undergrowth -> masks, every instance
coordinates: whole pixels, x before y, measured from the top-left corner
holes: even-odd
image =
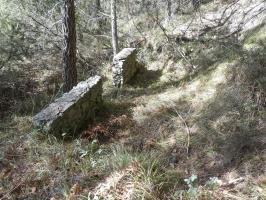
[[[60,83],[56,83],[49,93],[43,87],[32,91],[40,94],[40,100],[26,96],[21,105],[26,105],[31,100],[36,109],[26,109],[28,112],[15,112],[11,115],[6,112],[0,125],[0,199],[110,199],[266,199],[266,151],[265,147],[266,119],[266,83],[265,79],[266,67],[265,25],[253,30],[242,42],[234,43],[228,38],[223,41],[213,41],[205,43],[197,41],[190,41],[179,44],[191,58],[190,62],[197,67],[187,69],[181,58],[167,55],[168,49],[157,52],[161,41],[148,41],[142,53],[150,53],[146,67],[130,84],[120,89],[113,88],[109,79],[104,83],[104,108],[99,112],[94,124],[90,124],[80,135],[70,140],[60,139],[41,133],[31,126],[31,116],[60,94]],[[110,70],[106,68],[101,71],[106,78],[110,77]],[[162,60],[156,60],[156,55]]]

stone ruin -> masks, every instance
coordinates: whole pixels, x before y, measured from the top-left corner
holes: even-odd
[[[79,131],[86,126],[89,120],[93,120],[95,116],[95,111],[101,107],[102,101],[102,80],[100,76],[95,76],[90,78],[85,81],[81,82],[70,91],[70,92],[63,94],[63,96],[57,99],[47,107],[39,113],[33,117],[33,126],[47,133],[51,133],[57,136],[61,136],[64,134],[74,134]],[[129,81],[136,73],[140,66],[137,61],[136,56],[137,52],[135,48],[125,48],[119,53],[114,57],[112,70],[113,74],[113,84],[118,87],[122,86]]]
[[[123,50],[116,55],[115,56],[113,60],[112,71],[113,81],[113,85],[117,87],[121,87],[129,81],[136,73],[139,68],[140,65],[139,64],[136,57],[137,55],[137,50],[134,48],[124,48]]]
[[[102,81],[100,76],[95,76],[90,78],[85,81],[81,82],[70,91],[71,92],[66,93],[61,97],[57,99],[46,108],[39,113],[33,117],[33,125],[38,128],[47,133],[51,133],[58,136],[62,136],[62,134],[74,134],[86,125],[89,120],[93,120],[95,116],[95,110],[101,107],[102,99]]]

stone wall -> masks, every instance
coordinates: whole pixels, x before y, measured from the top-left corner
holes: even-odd
[[[125,48],[114,57],[112,69],[113,81],[113,85],[118,86],[116,87],[121,87],[131,79],[136,73],[139,67],[136,56],[137,52],[135,48]]]
[[[46,108],[39,113],[33,117],[33,125],[38,128],[47,133],[51,133],[58,136],[62,135],[64,133],[73,134],[75,133],[85,126],[86,126],[89,120],[93,120],[95,115],[95,110],[101,106],[102,100],[102,81],[100,76],[95,76],[90,78],[85,81],[81,82],[69,92],[64,94],[63,96],[57,99]]]

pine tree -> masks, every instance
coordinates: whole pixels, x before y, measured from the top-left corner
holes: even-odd
[[[76,34],[75,13],[75,5],[74,0],[65,0],[64,2],[64,6],[63,29],[64,42],[63,51],[63,57],[64,79],[64,91],[67,92],[71,90],[77,83],[77,79],[76,58]]]
[[[114,56],[117,54],[118,50],[118,40],[117,25],[117,21],[116,4],[116,0],[111,0],[111,21],[112,19],[111,23],[112,27],[111,26],[112,30],[112,40],[113,52]]]

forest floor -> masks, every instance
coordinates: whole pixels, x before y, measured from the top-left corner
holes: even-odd
[[[2,113],[0,124],[0,199],[65,199],[69,200],[80,199],[194,199],[266,199],[266,33],[266,27],[263,23],[250,31],[241,42],[235,42],[235,37],[204,42],[197,40],[188,41],[180,45],[184,51],[190,52],[192,66],[181,62],[179,58],[167,57],[167,47],[155,43],[155,49],[165,48],[155,60],[147,47],[143,53],[150,56],[146,65],[130,84],[120,89],[113,88],[110,79],[110,65],[101,73],[106,79],[104,83],[104,107],[98,113],[94,123],[89,125],[81,134],[72,139],[59,139],[34,130],[31,123],[32,115],[60,94],[55,93],[56,83],[48,85],[45,89],[45,77],[59,78],[48,70],[39,71],[25,61],[23,65],[29,70],[23,70],[23,76],[17,76],[15,69],[13,79],[22,80],[14,86],[15,92],[6,94],[12,96],[12,101],[1,99],[1,106],[10,108]],[[150,38],[151,42],[157,38]]]

